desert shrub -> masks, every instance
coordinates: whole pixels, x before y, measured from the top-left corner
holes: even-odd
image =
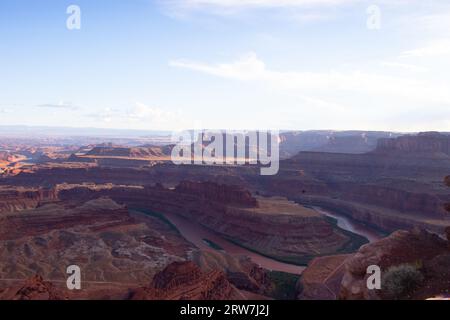
[[[387,298],[394,299],[405,299],[409,298],[416,288],[423,282],[424,278],[420,270],[416,265],[406,264],[390,267],[384,274],[382,284],[384,293],[386,294]]]
[[[287,273],[283,272],[274,271],[270,271],[268,275],[272,283],[272,290],[267,294],[271,297],[278,300],[295,300],[297,297],[297,284],[299,280],[299,276],[297,275]]]

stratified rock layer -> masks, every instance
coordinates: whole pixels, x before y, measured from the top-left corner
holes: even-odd
[[[0,300],[63,300],[67,299],[63,292],[55,287],[50,282],[44,281],[42,277],[37,275],[27,280],[23,285],[12,287],[2,291],[0,289]]]
[[[132,290],[130,294],[131,299],[136,300],[224,300],[242,298],[242,297],[236,288],[230,284],[226,278],[225,274],[218,270],[214,270],[207,273],[203,273],[198,266],[191,262],[176,262],[171,264],[155,276],[150,286]]]

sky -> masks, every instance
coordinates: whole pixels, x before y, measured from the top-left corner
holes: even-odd
[[[60,126],[158,130],[208,129],[377,130],[409,132],[426,131],[450,131],[450,2],[445,0],[156,0],[0,0],[0,125]],[[67,28],[68,21],[80,21],[80,28]],[[72,5],[78,6],[81,15],[67,9]]]

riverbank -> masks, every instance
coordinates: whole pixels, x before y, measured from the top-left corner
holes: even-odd
[[[307,255],[295,258],[282,256],[270,255],[270,256],[248,247],[230,238],[222,236],[197,223],[175,214],[167,214],[156,213],[140,209],[139,211],[144,213],[161,219],[175,229],[187,240],[200,249],[205,250],[222,251],[232,255],[246,255],[255,263],[268,270],[300,275],[311,260],[322,255]],[[342,232],[349,237],[349,241],[342,247],[335,254],[347,253],[356,251],[362,245],[369,242],[368,239],[362,236],[340,228]],[[329,221],[338,229],[338,220],[328,217]]]
[[[306,265],[298,265],[281,262],[253,251],[249,250],[230,241],[202,226],[183,217],[173,214],[168,213],[164,214],[151,212],[152,211],[141,209],[132,209],[135,211],[161,219],[175,229],[188,241],[201,250],[212,251],[223,251],[232,255],[242,255],[247,256],[255,263],[265,269],[272,271],[278,271],[298,275],[300,275],[306,267]],[[213,248],[214,247],[220,248],[220,250]],[[210,245],[214,242],[214,246]]]

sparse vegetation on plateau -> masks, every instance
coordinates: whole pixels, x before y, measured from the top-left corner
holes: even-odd
[[[383,280],[383,290],[387,297],[391,299],[408,299],[414,291],[423,281],[424,277],[420,270],[417,266],[410,264],[403,264],[391,267],[385,272]]]
[[[280,300],[295,300],[297,291],[296,286],[299,279],[298,275],[282,272],[274,271],[269,272],[269,277],[273,284],[273,288],[269,294],[272,298]]]

